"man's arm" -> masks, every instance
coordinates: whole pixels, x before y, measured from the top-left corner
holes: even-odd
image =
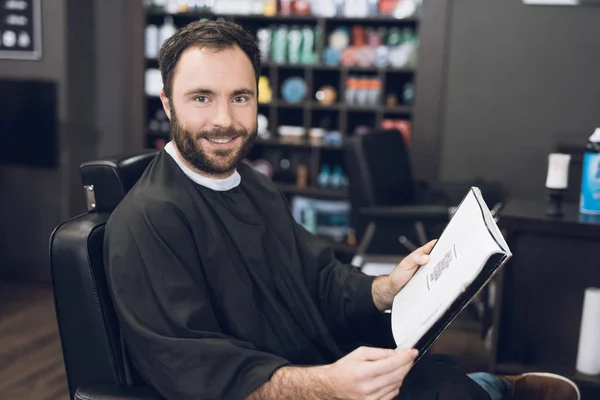
[[[296,241],[306,285],[319,308],[325,322],[330,329],[340,347],[345,350],[350,350],[362,345],[391,348],[395,347],[391,329],[390,316],[380,311],[374,302],[373,293],[373,283],[376,277],[366,275],[354,266],[345,264],[336,259],[334,252],[324,241],[309,232],[300,225],[295,223]]]
[[[246,400],[288,400],[353,399],[391,399],[396,397],[404,378],[412,366],[418,353],[416,350],[397,350],[361,347],[331,365],[312,367],[298,367],[288,366],[278,369],[273,375],[271,379],[246,398]]]
[[[247,397],[246,400],[277,400],[286,399],[309,400],[318,400],[328,398],[332,398],[330,391],[324,381],[324,374],[323,367],[291,367],[289,366],[278,369],[267,383],[263,384],[260,388]]]

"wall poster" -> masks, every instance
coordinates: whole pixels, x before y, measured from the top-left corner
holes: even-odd
[[[42,55],[41,8],[41,4],[40,0],[0,0],[0,59],[40,60]]]

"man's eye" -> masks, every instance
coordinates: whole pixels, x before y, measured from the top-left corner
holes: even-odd
[[[248,99],[246,96],[239,96],[237,97],[236,97],[232,100],[236,103],[243,103],[249,100]]]
[[[201,103],[209,101],[207,100],[209,99],[205,96],[198,96],[194,98],[194,101],[201,102]]]

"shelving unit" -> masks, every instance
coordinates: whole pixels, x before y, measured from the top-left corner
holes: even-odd
[[[354,42],[352,27],[357,26],[378,30],[382,28],[409,31],[417,37],[420,22],[418,17],[399,19],[388,16],[367,17],[363,18],[338,16],[327,18],[309,15],[218,15],[202,12],[171,13],[147,9],[145,23],[160,26],[168,16],[177,27],[202,19],[222,19],[236,22],[256,36],[259,29],[282,26],[311,27],[316,32],[314,50],[317,59],[315,63],[307,64],[284,62],[274,62],[270,55],[263,63],[262,75],[268,77],[272,94],[271,102],[258,104],[258,113],[268,118],[270,138],[259,138],[249,156],[250,160],[268,160],[277,169],[277,159],[288,159],[292,169],[302,164],[308,168],[307,185],[298,186],[293,172],[278,180],[278,173],[272,177],[288,197],[301,196],[322,200],[349,201],[347,190],[318,187],[318,178],[322,165],[340,166],[343,170],[343,139],[361,131],[380,128],[385,120],[401,121],[408,127],[405,136],[409,139],[413,115],[413,102],[403,102],[403,91],[406,84],[414,84],[417,71],[415,63],[396,67],[333,65],[325,62],[324,51],[328,47],[331,33],[341,28],[348,29],[350,45]],[[347,79],[365,77],[380,81],[381,92],[374,103],[357,105],[345,103]],[[278,130],[282,125],[302,127],[307,134],[313,127],[340,133],[338,139],[333,143],[306,139],[290,140],[279,135]],[[283,82],[289,77],[302,77],[306,86],[306,94],[300,102],[286,102],[282,93]],[[155,131],[148,130],[147,147],[159,147],[168,140],[168,130]],[[315,93],[325,85],[334,87],[337,99],[331,104],[325,104],[316,100]],[[146,112],[149,117],[162,107],[157,96],[146,96]],[[146,58],[146,68],[158,68],[157,60]],[[385,101],[390,93],[395,96],[396,101]]]

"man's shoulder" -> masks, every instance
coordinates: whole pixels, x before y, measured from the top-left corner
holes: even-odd
[[[166,218],[172,219],[175,217],[182,218],[184,214],[182,211],[182,203],[183,193],[172,185],[163,184],[159,181],[152,181],[147,179],[139,182],[125,195],[123,199],[117,206],[109,218],[106,226],[107,232],[117,229],[126,228],[147,222],[159,221]]]

